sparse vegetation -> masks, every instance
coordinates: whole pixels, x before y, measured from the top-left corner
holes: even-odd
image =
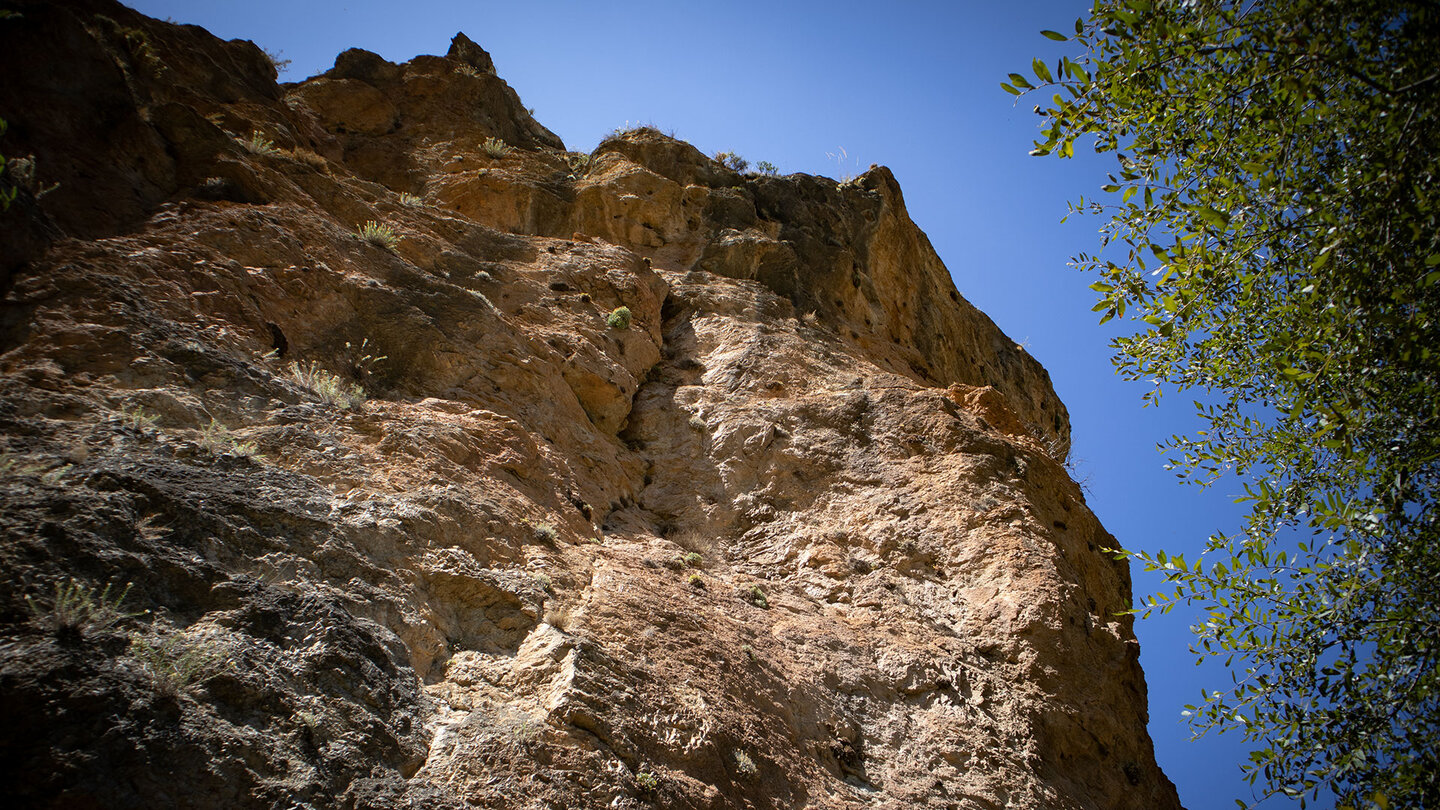
[[[691,574],[688,579],[688,583],[692,588],[703,589],[706,587],[706,583],[703,577],[698,574]]]
[[[226,668],[224,653],[211,640],[190,640],[184,633],[160,631],[153,634],[138,632],[131,635],[129,655],[152,680],[162,693],[176,695],[189,686],[199,684],[217,675]]]
[[[424,207],[424,199],[410,192],[402,192],[399,196],[399,203],[404,206],[414,208]]]
[[[242,441],[236,438],[230,430],[212,418],[208,426],[203,429],[199,442],[201,447],[208,452],[216,455],[227,454],[250,458],[257,455],[257,446],[252,442]]]
[[[766,176],[776,176],[778,173],[778,167],[774,164],[767,161],[758,161],[755,166],[757,173]]]
[[[497,159],[507,157],[511,152],[513,148],[500,139],[495,137],[488,137],[481,145],[481,151],[487,156]]]
[[[321,172],[329,173],[329,163],[325,158],[312,150],[307,148],[297,148],[293,149],[280,150],[279,154],[283,157]]]
[[[132,66],[138,67],[153,76],[158,76],[166,71],[166,67],[154,49],[146,32],[138,28],[122,26],[113,19],[105,15],[96,14],[94,18],[96,22],[102,23],[110,29],[110,33],[119,38],[128,56]]]
[[[659,786],[659,779],[654,773],[641,771],[635,775],[635,782],[638,788],[642,791],[648,793],[656,791]]]
[[[51,631],[58,638],[78,638],[103,632],[124,620],[140,614],[122,611],[121,605],[133,586],[128,583],[118,594],[112,594],[112,583],[107,583],[100,591],[73,578],[56,584],[54,599],[48,609],[41,607],[33,597],[27,596],[26,601],[37,622]]]
[[[733,755],[736,764],[737,770],[741,775],[749,777],[754,776],[758,774],[758,767],[751,757],[745,752],[741,750],[736,750]]]
[[[567,156],[567,165],[570,171],[570,178],[577,179],[582,176],[587,171],[591,161],[591,155],[584,153],[577,153]]]
[[[703,559],[702,555],[696,552],[689,552],[681,555],[680,560],[685,567],[700,568],[703,566]]]
[[[0,185],[0,210],[7,210],[18,194],[18,187],[12,184],[10,185]],[[7,158],[2,154],[0,154],[0,176],[4,176],[5,171],[7,164]],[[8,123],[2,118],[0,118],[0,136],[4,135],[8,128]]]
[[[44,471],[46,466],[43,462],[29,461],[22,460],[13,453],[7,451],[0,454],[0,476],[40,476]]]
[[[748,661],[755,662],[757,658],[755,651],[752,645],[746,643],[741,645],[741,651],[746,657]]]
[[[121,407],[116,413],[117,419],[125,426],[143,432],[154,429],[159,419],[158,415],[146,413],[142,406],[137,405],[133,407]]]
[[[546,594],[553,594],[553,583],[550,577],[543,573],[533,573],[531,577],[535,584],[541,588]]]
[[[455,73],[469,77],[478,78],[482,75],[476,68],[468,64],[461,64],[454,69]]]
[[[749,166],[749,162],[737,153],[727,151],[716,153],[712,158],[727,168],[737,172],[744,172]]]
[[[534,526],[533,533],[534,539],[538,542],[552,544],[558,539],[558,532],[552,524],[546,523]]]
[[[620,306],[613,310],[607,317],[607,324],[610,328],[623,331],[629,328],[631,324],[632,318],[631,312],[628,307]]]
[[[357,225],[357,235],[365,242],[389,251],[394,252],[402,240],[388,225],[374,221],[368,221],[361,225]]]
[[[292,60],[283,57],[283,51],[273,51],[269,49],[262,49],[263,53],[276,72],[277,78],[282,74],[288,71],[291,64]]]
[[[768,608],[768,599],[762,588],[758,585],[752,585],[747,592],[747,598],[751,603],[760,608],[764,609]]]
[[[271,140],[266,138],[258,131],[253,131],[248,138],[236,138],[237,142],[247,151],[258,156],[274,156],[280,153]]]
[[[292,361],[289,366],[289,374],[294,381],[313,392],[325,403],[340,406],[347,409],[359,409],[367,399],[365,392],[359,385],[347,383],[338,376],[324,369],[313,361],[307,364]]]
[[[702,433],[707,427],[705,420],[698,415],[694,415],[688,420],[688,424],[691,429]]]

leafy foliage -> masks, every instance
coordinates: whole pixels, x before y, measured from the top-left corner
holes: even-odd
[[[1194,731],[1238,729],[1257,746],[1244,770],[1261,795],[1314,796],[1331,789],[1345,806],[1440,806],[1440,503],[1440,185],[1440,7],[1423,0],[1275,0],[1259,3],[1098,0],[1090,18],[1076,21],[1073,37],[1048,30],[1047,39],[1074,41],[1080,55],[1011,75],[1002,88],[1017,95],[1044,88],[1042,137],[1032,154],[1070,157],[1082,139],[1118,159],[1103,201],[1079,201],[1071,209],[1106,214],[1101,254],[1077,256],[1078,267],[1097,275],[1101,322],[1128,315],[1140,329],[1113,342],[1119,374],[1155,384],[1145,399],[1157,403],[1164,389],[1207,391],[1216,404],[1195,403],[1204,428],[1164,444],[1180,477],[1203,486],[1229,473],[1243,476],[1250,510],[1243,533],[1211,537],[1201,558],[1127,552],[1167,578],[1167,591],[1145,601],[1141,614],[1186,602],[1202,605],[1208,618],[1196,628],[1198,655],[1225,657],[1235,682],[1189,710]]]

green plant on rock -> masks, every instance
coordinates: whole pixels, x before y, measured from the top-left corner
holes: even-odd
[[[495,137],[488,137],[481,145],[481,151],[487,156],[497,159],[507,157],[511,152],[513,148],[500,139]]]
[[[357,225],[357,234],[360,239],[372,245],[394,252],[402,240],[390,226],[374,221],[368,221],[361,225]]]
[[[281,152],[275,146],[274,142],[266,138],[258,131],[253,131],[248,138],[236,138],[237,142],[247,151],[253,154],[261,156],[272,156],[277,155]]]
[[[399,196],[398,200],[401,205],[412,208],[419,208],[424,206],[424,201],[421,197],[409,192],[402,192]]]
[[[699,553],[691,551],[680,556],[680,561],[684,567],[701,568],[703,565],[703,557]]]
[[[623,331],[630,327],[632,320],[631,312],[627,306],[620,306],[613,310],[606,318],[607,324],[610,328]]]
[[[657,790],[659,786],[659,778],[654,773],[643,771],[636,774],[635,778],[635,782],[637,786],[642,792],[651,793]]]
[[[128,582],[119,593],[112,594],[112,584],[108,583],[99,591],[72,578],[56,584],[54,597],[48,609],[43,607],[31,596],[26,596],[26,601],[36,621],[51,631],[58,639],[77,639],[105,631],[124,620],[140,614],[123,611],[121,606],[132,587]]]
[[[706,587],[706,583],[703,577],[698,574],[691,574],[688,578],[687,582],[692,588],[703,589]]]
[[[201,448],[214,455],[228,454],[250,458],[257,455],[257,448],[256,443],[238,440],[230,430],[212,418],[209,424],[202,430],[199,442]]]
[[[758,767],[752,758],[744,751],[740,750],[736,750],[733,754],[737,770],[742,775],[748,777],[752,777],[758,774]]]
[[[116,412],[118,420],[125,426],[143,432],[154,429],[159,419],[158,415],[146,413],[142,406],[136,405],[132,407],[123,406]]]
[[[347,383],[338,376],[326,370],[313,361],[307,364],[292,361],[288,368],[291,379],[316,394],[323,402],[349,409],[359,409],[367,399],[364,389],[358,385]]]
[[[212,639],[191,639],[181,632],[152,629],[151,633],[137,632],[131,635],[128,654],[153,681],[158,689],[165,694],[176,695],[188,687],[202,683],[216,676],[228,668],[225,653]]]
[[[767,161],[757,161],[755,168],[758,173],[765,176],[774,176],[778,174],[778,167],[774,164]]]
[[[760,608],[768,608],[768,599],[762,588],[758,585],[752,585],[747,593],[747,598],[751,603]]]

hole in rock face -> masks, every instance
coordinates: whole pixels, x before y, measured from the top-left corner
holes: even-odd
[[[287,355],[288,349],[288,341],[282,330],[276,324],[267,322],[266,326],[269,330],[272,338],[272,349],[275,351],[278,358],[283,358]]]

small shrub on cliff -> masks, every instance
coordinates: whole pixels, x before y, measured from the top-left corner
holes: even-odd
[[[257,455],[257,446],[252,442],[242,441],[236,438],[230,430],[216,420],[212,419],[209,425],[202,430],[199,442],[201,448],[212,454],[218,455],[227,454],[251,458]]]
[[[262,49],[262,52],[276,73],[277,78],[289,70],[292,60],[283,57],[283,51],[273,51],[269,49]]]
[[[703,565],[703,556],[696,552],[689,552],[681,556],[681,561],[686,567],[701,568]]]
[[[279,151],[271,140],[267,139],[259,131],[252,131],[251,135],[245,139],[236,138],[237,142],[247,151],[253,154],[261,156],[271,156],[278,155]]]
[[[164,694],[175,695],[190,685],[197,685],[221,673],[227,666],[224,651],[215,644],[205,640],[192,640],[180,632],[161,632],[152,635],[138,632],[131,635],[129,655],[154,682],[157,688]]]
[[[751,757],[745,752],[740,750],[736,750],[733,755],[736,765],[737,771],[744,776],[751,777],[758,774],[758,767]]]
[[[756,163],[756,171],[760,174],[766,176],[776,176],[778,173],[778,167],[774,164],[767,161],[760,161]]]
[[[703,577],[698,574],[691,574],[688,579],[688,583],[692,588],[703,589],[706,587],[706,583]]]
[[[489,157],[498,159],[508,156],[513,149],[501,139],[493,137],[488,137],[481,145],[481,151]]]
[[[607,317],[607,324],[610,328],[623,331],[630,327],[632,318],[631,311],[626,306],[620,306],[613,310]]]
[[[659,779],[654,773],[648,772],[641,772],[636,774],[635,779],[636,786],[643,792],[648,793],[653,793],[659,788]]]
[[[749,162],[737,153],[727,151],[715,153],[714,159],[726,167],[737,172],[744,172],[749,166]]]
[[[117,594],[112,594],[112,586],[109,582],[99,591],[74,579],[56,584],[54,599],[48,609],[42,608],[33,597],[27,596],[26,602],[38,623],[50,630],[58,638],[78,639],[86,635],[105,631],[121,621],[140,614],[124,612],[120,606],[132,587],[129,583]]]
[[[458,74],[473,78],[479,78],[482,74],[473,66],[466,64],[458,65],[453,71]]]
[[[762,588],[758,585],[752,585],[746,593],[746,597],[751,603],[760,608],[764,609],[768,608],[768,599]]]
[[[542,543],[553,544],[558,538],[558,532],[553,525],[547,523],[535,526],[532,533],[535,540]]]
[[[414,208],[419,208],[424,206],[424,200],[420,197],[414,194],[407,192],[402,192],[399,196],[399,203],[404,206]]]
[[[144,411],[143,407],[137,405],[132,408],[128,407],[122,407],[116,413],[116,417],[123,426],[145,433],[154,429],[159,419],[159,415],[149,414]]]
[[[362,225],[357,225],[357,235],[364,241],[381,248],[394,252],[402,240],[393,229],[386,225],[375,221],[368,221]]]
[[[338,376],[320,367],[315,361],[306,365],[291,361],[289,371],[292,380],[315,393],[324,403],[336,405],[349,409],[359,409],[367,399],[364,389],[354,384],[347,383]]]

